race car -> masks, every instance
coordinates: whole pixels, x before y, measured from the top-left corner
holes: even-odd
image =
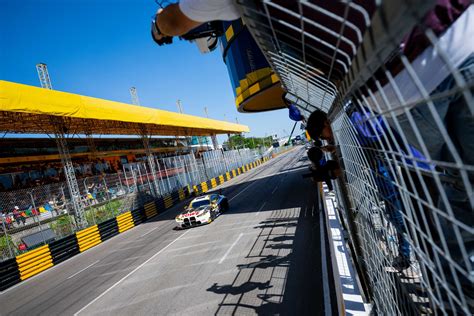
[[[228,210],[229,206],[228,199],[224,195],[214,194],[208,194],[196,198],[192,200],[188,206],[186,206],[184,211],[175,218],[177,223],[180,228],[186,228],[200,225],[210,223],[218,216],[224,211]]]

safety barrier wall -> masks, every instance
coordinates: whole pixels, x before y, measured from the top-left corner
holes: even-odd
[[[230,180],[240,174],[258,166],[271,158],[265,157],[247,165],[232,170],[202,183],[192,188],[188,186],[179,189],[152,201],[144,203],[143,207],[123,213],[113,218],[79,231],[73,234],[52,242],[13,258],[0,263],[0,292],[45,270],[95,246],[146,221],[160,214],[193,194],[197,196],[210,190],[218,185]]]

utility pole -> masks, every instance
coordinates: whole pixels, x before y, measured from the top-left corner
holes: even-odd
[[[67,183],[71,198],[72,205],[75,213],[76,222],[79,227],[86,227],[87,223],[84,210],[84,206],[82,202],[80,189],[78,185],[72,160],[67,143],[65,133],[67,129],[63,118],[55,116],[50,116],[50,122],[55,128],[54,134],[59,153],[64,170]],[[50,90],[54,90],[53,89],[47,67],[47,65],[43,63],[38,63],[36,67],[40,82],[42,88]]]
[[[204,111],[205,113],[207,118],[209,118],[208,111],[207,107],[204,107]]]

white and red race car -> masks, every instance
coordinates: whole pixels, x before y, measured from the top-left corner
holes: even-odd
[[[177,223],[180,228],[186,228],[200,225],[210,223],[218,216],[224,211],[228,210],[229,206],[228,199],[224,195],[214,194],[208,194],[196,198],[192,200],[188,206],[186,206],[184,212],[178,215],[175,219]]]

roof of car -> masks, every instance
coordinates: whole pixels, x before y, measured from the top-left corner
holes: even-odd
[[[197,197],[196,197],[193,201],[205,200],[210,199],[210,195],[208,194],[209,195],[205,195]]]

